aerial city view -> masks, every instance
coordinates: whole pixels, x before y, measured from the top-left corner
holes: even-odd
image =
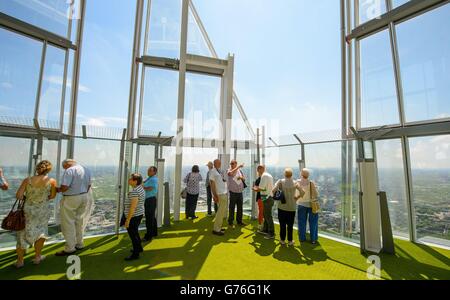
[[[450,211],[448,203],[450,199],[450,170],[413,170],[414,177],[418,179],[414,181],[416,222],[419,237],[431,241],[438,239],[449,242]],[[94,167],[89,167],[93,172],[93,189],[95,201],[95,206],[86,231],[91,235],[114,232],[117,203],[117,167]],[[322,233],[341,236],[348,232],[343,232],[342,210],[344,203],[340,169],[334,168],[326,169],[313,169],[313,180],[317,181],[322,209],[319,227]],[[402,170],[388,170],[380,169],[380,185],[387,191],[389,204],[390,214],[394,234],[401,236],[407,236],[408,220],[404,202],[404,192],[401,188]],[[8,213],[15,198],[15,191],[27,172],[28,167],[4,167],[4,171],[11,185],[9,191],[0,193],[0,216],[1,220]],[[355,240],[359,239],[358,231],[359,226],[357,181],[353,180],[352,197],[348,201],[353,201],[352,224],[352,233],[348,237]],[[174,166],[166,166],[165,177],[171,189],[171,209],[173,209],[173,202]],[[197,210],[206,212],[206,189],[203,181],[200,185],[200,193]],[[251,214],[252,191],[248,187],[244,193],[244,213]],[[268,170],[273,176],[275,180],[283,178],[284,167],[276,166],[268,166]],[[13,246],[14,238],[5,232],[0,232],[0,243]],[[57,227],[51,231],[53,240],[62,238]],[[49,228],[54,228],[56,213],[50,220]],[[206,178],[206,166],[200,167],[202,177]],[[248,178],[250,175],[250,168],[246,166],[243,171]],[[183,177],[190,171],[190,167],[183,167]],[[181,212],[184,212],[184,199],[181,203]],[[54,208],[59,198],[50,205]],[[145,174],[145,168],[141,168],[141,172]],[[277,215],[276,210],[273,215]]]

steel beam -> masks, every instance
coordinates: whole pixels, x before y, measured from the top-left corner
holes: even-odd
[[[46,41],[51,44],[58,46],[62,48],[67,49],[77,50],[77,46],[72,43],[71,41],[66,38],[60,36],[51,32],[30,24],[8,15],[0,12],[0,27],[3,27],[13,31],[42,41]]]
[[[373,19],[365,23],[360,25],[352,30],[351,34],[347,36],[347,40],[360,39],[371,34],[380,30],[383,28],[387,28],[390,23],[397,23],[436,8],[442,5],[450,3],[450,0],[410,0],[410,1],[380,16],[379,18]]]

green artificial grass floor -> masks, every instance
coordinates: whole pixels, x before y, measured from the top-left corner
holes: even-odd
[[[194,221],[186,220],[174,223],[169,227],[159,229],[159,236],[150,243],[144,243],[144,252],[139,260],[131,262],[123,261],[129,255],[130,241],[127,235],[98,237],[85,240],[85,249],[77,253],[81,259],[81,279],[162,279],[237,280],[354,279],[367,279],[366,271],[369,267],[366,256],[361,255],[358,248],[321,237],[315,246],[307,242],[300,245],[297,240],[294,247],[281,246],[278,240],[265,240],[262,235],[256,233],[256,223],[246,219],[247,227],[227,228],[225,236],[216,236],[211,234],[213,218],[199,214],[200,218]],[[411,243],[406,241],[396,240],[396,256],[381,254],[381,278],[386,279],[450,279],[450,251]],[[48,257],[38,266],[31,263],[34,251],[30,250],[27,255],[24,268],[16,270],[12,265],[16,260],[15,251],[0,252],[0,280],[11,279],[67,279],[66,271],[69,266],[66,262],[67,257],[55,257],[54,253],[64,248],[62,243],[45,246],[43,253]],[[297,231],[293,237],[297,239]]]

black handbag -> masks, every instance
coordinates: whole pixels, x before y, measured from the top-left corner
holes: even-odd
[[[283,204],[286,204],[286,201],[285,196],[282,190],[282,187],[281,187],[274,193],[273,198],[274,200],[279,201]]]
[[[125,225],[126,221],[126,217],[124,213],[123,212],[120,222],[120,227],[126,226]]]

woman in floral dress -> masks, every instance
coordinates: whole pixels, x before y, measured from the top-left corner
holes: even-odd
[[[17,199],[25,200],[24,211],[26,224],[24,230],[17,232],[17,245],[16,250],[18,258],[15,267],[20,268],[24,266],[24,257],[26,250],[30,245],[34,245],[35,251],[35,257],[32,262],[37,265],[46,257],[41,255],[41,252],[48,235],[48,222],[50,218],[50,213],[49,200],[56,198],[56,180],[47,175],[52,169],[52,164],[48,161],[44,160],[36,166],[36,175],[32,177],[27,178],[23,181],[16,194]]]

